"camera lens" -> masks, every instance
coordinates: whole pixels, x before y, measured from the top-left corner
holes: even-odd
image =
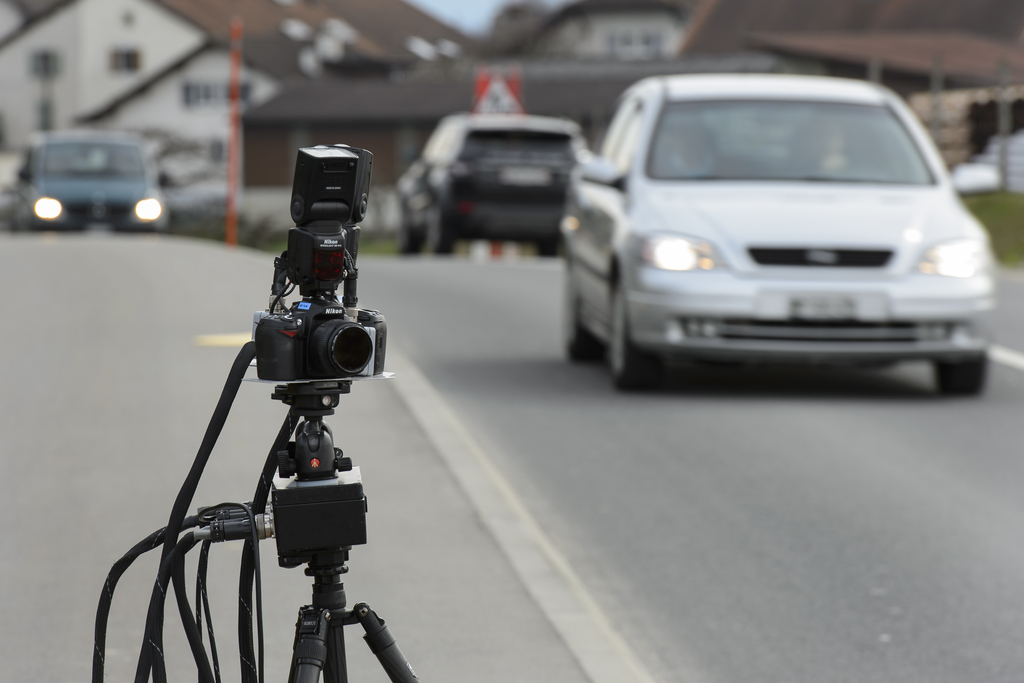
[[[363,327],[350,321],[328,321],[319,326],[313,333],[310,341],[312,354],[316,363],[330,376],[344,376],[353,375],[364,369],[371,358],[373,351],[373,344],[369,335]]]

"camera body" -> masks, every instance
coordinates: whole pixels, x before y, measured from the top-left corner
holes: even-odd
[[[345,309],[340,302],[316,297],[295,303],[287,312],[269,314],[261,311],[255,326],[257,373],[260,379],[284,381],[370,376],[383,373],[386,348],[386,321],[379,312],[365,309]]]
[[[255,314],[253,336],[256,347],[257,375],[262,380],[291,381],[371,376],[383,373],[387,330],[385,319],[379,312],[356,308],[357,255],[360,228],[356,224],[366,215],[372,158],[371,152],[343,145],[317,146],[298,150],[290,212],[297,225],[288,231],[288,249],[276,261],[270,308]],[[288,283],[298,288],[303,299],[287,309],[280,302],[289,291]],[[344,284],[344,301],[339,301],[336,290]]]

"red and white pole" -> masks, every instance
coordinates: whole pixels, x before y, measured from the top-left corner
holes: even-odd
[[[237,223],[237,206],[239,175],[240,141],[241,56],[243,29],[242,18],[232,17],[230,29],[230,67],[228,95],[229,105],[229,127],[227,153],[227,194],[225,240],[228,245],[234,246],[238,244]]]

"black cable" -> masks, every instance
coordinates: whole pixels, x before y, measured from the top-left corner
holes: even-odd
[[[254,573],[257,566],[254,561],[255,549],[254,541],[247,539],[244,543],[240,565],[238,618],[239,654],[241,665],[241,678],[244,683],[258,683],[258,668],[254,662],[252,620],[252,596]],[[265,509],[271,486],[278,462],[278,452],[286,449],[288,442],[295,427],[295,418],[289,411],[269,452],[255,490],[251,503],[253,510],[261,510]]]
[[[192,467],[182,486],[176,499],[167,526],[168,533],[165,539],[162,554],[162,561],[173,550],[186,512],[190,506],[201,475],[225,423],[235,396],[247,369],[255,356],[255,343],[249,340],[240,350],[233,364]]]
[[[92,678],[92,683],[103,683],[105,659],[105,642],[109,613],[114,593],[120,578],[134,562],[140,556],[162,545],[165,529],[161,529],[154,532],[138,543],[113,565],[106,579],[97,607],[95,627]],[[197,515],[184,519],[182,524],[183,528],[190,528],[196,525],[198,521]]]
[[[265,675],[265,656],[263,618],[261,566],[259,552],[259,533],[253,508],[248,505],[241,503],[228,502],[217,505],[204,511],[202,516],[212,515],[219,510],[231,508],[243,510],[249,521],[250,538],[246,539],[246,544],[251,544],[254,549],[255,573],[255,592],[259,658],[257,667],[258,683],[264,683]]]
[[[295,284],[290,284],[288,288],[277,295],[271,304],[270,308],[270,312],[273,314],[275,311],[278,303],[285,297],[289,296],[293,292],[295,288]]]
[[[207,581],[209,552],[212,542],[206,539],[202,545],[197,570],[196,609],[196,618],[197,624],[201,624],[203,611],[205,610],[207,628],[210,641],[210,651],[216,683],[221,683],[221,678],[219,664],[219,658],[215,638],[211,612],[208,598]]]
[[[184,571],[185,567],[185,552],[198,544],[198,540],[193,539],[192,545],[184,552],[177,554],[175,561],[172,563],[170,575],[183,628],[197,667],[199,683],[215,683],[215,679],[209,659],[202,643],[201,632],[201,622],[197,623],[193,618],[191,608],[188,602]]]
[[[149,612],[147,616],[147,627],[136,672],[135,683],[147,683],[151,672],[154,683],[166,683],[166,674],[162,649],[164,607],[167,588],[172,570],[180,557],[198,543],[190,531],[182,537],[165,559],[161,562],[151,597]]]
[[[203,471],[226,420],[235,396],[250,362],[255,356],[255,343],[250,341],[243,346],[237,355],[208,426],[192,467],[177,496],[168,521],[161,558],[161,566],[174,547],[181,529],[181,523],[191,503]],[[140,674],[153,668],[154,657],[151,648],[154,642],[153,638],[149,637],[156,625],[147,617],[144,640],[136,677],[139,681]],[[154,614],[154,603],[160,596],[154,594],[151,598],[150,614]]]

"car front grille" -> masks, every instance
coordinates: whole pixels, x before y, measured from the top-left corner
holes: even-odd
[[[845,321],[808,321],[792,320],[776,321],[741,319],[714,320],[710,319],[686,319],[681,322],[687,337],[750,340],[849,342],[895,342],[940,341],[948,339],[953,331],[950,323],[869,322]]]
[[[884,267],[892,256],[892,250],[865,250],[810,248],[771,248],[751,247],[748,251],[753,260],[760,265],[779,266],[845,267]]]
[[[125,219],[130,215],[132,208],[130,205],[94,205],[90,203],[88,204],[68,204],[63,207],[69,217],[73,217],[80,220],[102,222],[117,221]]]

